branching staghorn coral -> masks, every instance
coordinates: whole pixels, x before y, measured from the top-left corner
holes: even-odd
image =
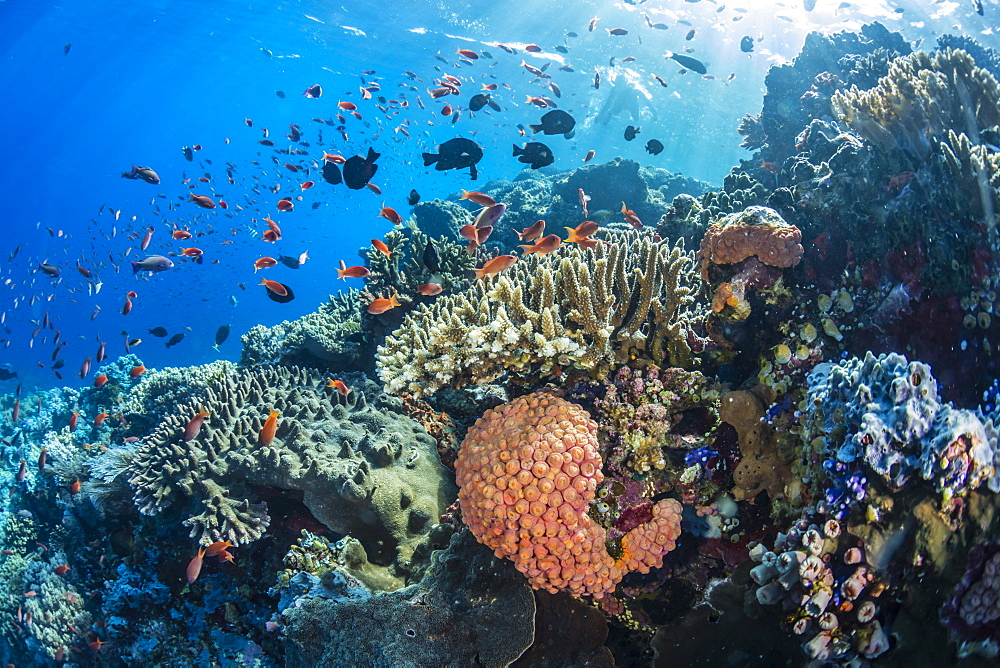
[[[888,74],[871,90],[861,90],[856,87],[835,93],[830,102],[836,115],[864,138],[887,149],[896,147],[921,160],[926,159],[935,148],[936,140],[943,137],[947,129],[966,133],[975,140],[980,130],[1000,123],[1000,87],[991,73],[975,65],[974,61],[965,51],[945,49],[933,55],[922,52],[899,58],[891,63]]]
[[[691,342],[705,315],[703,288],[694,269],[694,257],[679,244],[655,241],[651,233],[634,231],[611,234],[593,250],[564,248],[545,257],[524,256],[506,273],[479,281],[466,293],[440,298],[432,304],[418,307],[378,350],[378,370],[389,392],[409,391],[418,396],[444,387],[487,382],[509,372],[523,376],[549,376],[565,366],[588,371],[593,377],[605,377],[610,369],[634,355],[673,366],[688,367],[698,362]]]

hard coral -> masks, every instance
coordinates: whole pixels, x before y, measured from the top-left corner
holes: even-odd
[[[520,398],[487,412],[470,430],[461,448],[456,465],[459,499],[464,519],[480,542],[494,549],[495,555],[513,560],[517,569],[526,575],[534,588],[600,598],[611,591],[629,570],[647,571],[662,564],[663,555],[673,549],[680,530],[680,504],[674,500],[662,500],[652,506],[652,520],[629,531],[622,539],[622,557],[615,561],[607,551],[605,530],[587,515],[588,507],[603,476],[596,435],[597,425],[583,409],[563,399],[542,392]]]
[[[802,234],[798,228],[789,224],[774,210],[760,206],[750,206],[740,213],[728,215],[718,222],[711,225],[706,232],[696,257],[701,265],[703,279],[709,280],[708,268],[714,264],[735,264],[754,256],[761,262],[771,266],[785,268],[797,265],[804,252],[801,243]]]

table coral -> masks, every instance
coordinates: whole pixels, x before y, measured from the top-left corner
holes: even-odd
[[[612,591],[626,573],[633,570],[645,573],[661,565],[663,556],[673,548],[680,533],[680,503],[669,498],[650,505],[647,520],[623,534],[619,559],[614,559],[607,550],[605,529],[590,518],[587,510],[603,477],[596,435],[597,425],[583,409],[554,395],[538,393],[520,398],[487,412],[470,430],[462,444],[456,465],[459,499],[465,521],[479,540],[492,549],[497,556],[511,559],[518,570],[525,574],[534,588],[557,592],[565,589],[576,596],[589,595],[599,598]]]
[[[533,256],[521,259],[506,273],[477,282],[464,294],[446,296],[416,308],[378,350],[377,367],[389,392],[409,391],[418,396],[443,387],[488,382],[504,374],[532,378],[559,374],[562,368],[582,369],[602,378],[613,365],[635,355],[681,367],[693,366],[700,343],[696,334],[704,315],[700,285],[692,271],[693,257],[677,245],[655,241],[649,233],[631,232],[609,235],[609,243],[601,243],[594,249],[565,248],[543,257]]]
[[[259,367],[242,371],[207,391],[203,403],[189,402],[161,423],[147,438],[128,469],[137,507],[145,515],[157,515],[173,507],[200,545],[228,539],[238,546],[260,538],[270,522],[265,503],[250,502],[256,488],[300,491],[313,516],[332,530],[359,538],[374,561],[383,565],[395,562],[404,572],[411,553],[452,498],[453,488],[437,456],[435,443],[419,424],[402,414],[400,400],[380,394],[371,400],[358,389],[346,397],[327,387],[323,377],[302,368]],[[276,435],[270,445],[259,445],[259,434],[271,408],[279,413]],[[195,437],[185,442],[183,429],[202,404],[210,414]]]

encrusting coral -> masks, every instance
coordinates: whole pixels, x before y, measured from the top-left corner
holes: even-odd
[[[634,355],[680,367],[689,367],[696,363],[697,333],[705,314],[701,299],[701,286],[693,270],[693,254],[685,253],[682,246],[656,241],[650,233],[630,232],[608,235],[608,243],[599,243],[593,250],[565,249],[544,257],[524,257],[502,275],[476,282],[468,292],[437,299],[433,304],[418,307],[378,350],[378,371],[389,392],[409,391],[418,396],[443,387],[488,382],[507,372],[521,377],[557,375],[566,367],[584,370],[597,377],[606,376],[611,368]]]
[[[603,476],[596,434],[597,426],[584,409],[559,397],[543,393],[521,397],[486,413],[469,431],[461,447],[456,464],[457,481],[460,486],[459,500],[464,520],[480,542],[494,549],[495,555],[513,560],[516,568],[527,576],[533,587],[555,593],[564,589],[577,596],[586,594],[599,598],[613,591],[623,576],[630,571],[645,573],[660,566],[664,555],[673,549],[680,532],[681,505],[670,498],[646,506],[621,539],[619,559],[612,558],[605,543],[607,532],[586,513]]]
[[[361,328],[361,320],[364,310],[359,290],[351,290],[330,296],[328,302],[320,306],[318,310],[293,321],[284,321],[272,327],[257,325],[252,328],[242,337],[243,347],[241,358],[241,365],[264,364],[307,364],[311,366],[334,366],[341,370],[359,367],[366,348],[366,340]]]
[[[382,394],[371,400],[357,388],[345,397],[325,384],[323,377],[302,368],[258,367],[244,370],[207,391],[203,402],[185,404],[151,433],[129,466],[130,481],[135,490],[135,504],[144,515],[156,515],[174,507],[200,545],[227,540],[238,546],[261,537],[271,520],[264,502],[252,503],[255,489],[297,490],[314,517],[335,532],[350,534],[362,542],[374,562],[384,565],[394,562],[404,570],[414,549],[453,498],[454,489],[438,459],[435,442],[418,423],[405,416],[399,400]],[[184,439],[186,427],[203,406],[210,415],[189,441]],[[270,411],[277,411],[277,425],[270,444],[261,435]]]

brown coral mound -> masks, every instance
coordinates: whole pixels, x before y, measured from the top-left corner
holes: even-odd
[[[720,420],[732,426],[737,431],[742,458],[734,472],[734,493],[737,499],[752,498],[765,489],[771,499],[784,497],[786,485],[792,477],[791,471],[779,452],[771,427],[762,421],[768,407],[774,400],[774,393],[769,387],[760,385],[749,391],[732,391],[723,396],[719,408]]]
[[[710,280],[708,272],[711,265],[739,263],[753,256],[766,265],[784,268],[795,266],[801,260],[804,250],[801,244],[801,231],[793,225],[788,224],[775,210],[760,206],[752,206],[739,213],[728,215],[718,222],[711,225],[706,232],[696,256],[701,266],[702,276],[706,281]]]
[[[652,506],[652,519],[628,532],[622,539],[622,558],[614,560],[605,546],[606,531],[586,514],[602,475],[596,437],[597,425],[581,407],[543,392],[519,398],[487,412],[469,431],[461,447],[456,465],[460,504],[464,519],[480,542],[494,549],[496,556],[511,559],[518,570],[525,574],[534,588],[600,597],[611,592],[626,573],[634,569],[644,573],[662,564],[663,555],[673,549],[680,532],[681,505],[675,500],[663,500]]]

